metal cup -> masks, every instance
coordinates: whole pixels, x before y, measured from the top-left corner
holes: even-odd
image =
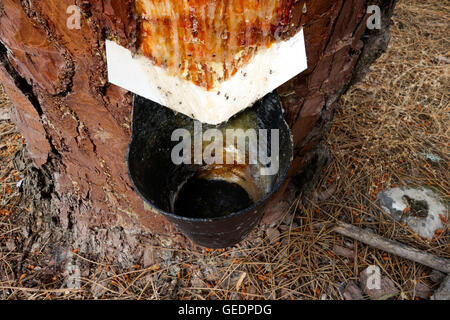
[[[154,102],[135,95],[133,103],[132,137],[127,154],[127,162],[130,179],[136,191],[151,208],[164,216],[189,238],[198,244],[210,248],[222,248],[231,246],[243,240],[262,218],[266,204],[285,179],[292,161],[293,145],[291,132],[283,117],[283,113],[279,96],[275,93],[270,93],[251,107],[236,115],[225,123],[218,125],[201,124],[186,116],[175,112]],[[227,160],[230,155],[236,156],[234,163],[209,163],[195,159],[195,155],[203,154],[208,145],[205,141],[191,143],[191,154],[184,160],[191,160],[177,165],[173,160],[173,151],[180,142],[173,141],[173,133],[180,128],[194,140],[214,129],[224,135],[223,147],[223,160]],[[268,133],[266,140],[259,140],[258,147],[265,146],[269,154],[275,152],[273,143],[278,142],[277,154],[269,164],[257,158],[256,162],[250,150],[255,147],[249,139],[245,139],[245,150],[238,149],[235,143],[227,144],[226,135],[233,129],[242,129],[241,133],[251,129],[258,133],[264,132],[269,133],[276,129],[278,133],[277,141]],[[269,169],[276,157],[278,171],[271,173]]]

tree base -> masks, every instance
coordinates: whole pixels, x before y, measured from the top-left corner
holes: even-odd
[[[131,94],[106,82],[106,66],[103,57],[105,35],[126,43],[132,35],[132,23],[124,5],[114,9],[100,1],[91,1],[81,7],[86,18],[81,30],[68,32],[65,25],[66,16],[47,16],[44,12],[65,12],[70,1],[55,1],[43,2],[30,0],[22,3],[6,2],[0,10],[0,38],[5,45],[0,43],[0,80],[16,109],[12,118],[28,142],[29,161],[23,154],[15,162],[20,166],[27,166],[28,174],[22,187],[25,199],[31,199],[31,211],[21,215],[24,235],[27,240],[24,244],[26,254],[44,246],[50,261],[60,261],[75,249],[99,257],[114,257],[116,263],[126,266],[143,260],[147,244],[168,239],[181,245],[191,245],[165,219],[146,208],[128,181],[124,157],[130,138]],[[386,48],[389,37],[389,24],[396,0],[379,0],[383,21],[382,30],[366,30],[367,1],[336,1],[320,0],[308,9],[304,23],[309,69],[278,89],[285,111],[285,117],[294,134],[295,156],[289,176],[293,177],[310,170],[308,163],[320,168],[316,146],[329,130],[337,101],[351,83],[361,79],[371,64]],[[289,203],[296,193],[287,191],[286,199],[274,196],[274,201]],[[298,184],[302,187],[317,174],[303,177]],[[41,72],[47,64],[53,68],[49,74]],[[22,57],[22,52],[29,52],[31,58]],[[277,218],[265,219],[270,225]]]

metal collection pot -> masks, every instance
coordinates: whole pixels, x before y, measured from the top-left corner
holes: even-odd
[[[202,134],[213,128],[225,133],[230,129],[254,129],[260,133],[259,129],[278,129],[279,137],[278,170],[275,174],[261,175],[261,169],[266,167],[260,163],[207,164],[203,162],[175,164],[172,158],[172,151],[178,142],[172,140],[173,131],[181,128],[195,136],[195,126],[200,124],[192,119],[139,96],[135,95],[133,103],[132,137],[127,154],[128,173],[135,190],[148,205],[156,212],[163,215],[188,237],[198,244],[210,248],[222,248],[231,246],[243,240],[262,218],[266,204],[285,179],[292,161],[293,145],[290,129],[284,119],[280,99],[276,93],[270,93],[249,108],[236,115],[225,123],[216,126],[201,124]],[[271,136],[268,136],[267,147],[271,148]],[[244,158],[248,160],[249,154],[242,154]],[[202,152],[206,145],[202,142]]]

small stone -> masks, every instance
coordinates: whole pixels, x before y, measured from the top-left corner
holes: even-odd
[[[219,278],[218,273],[216,269],[211,267],[209,267],[204,270],[204,274],[206,274],[206,277],[205,277],[207,281],[212,282],[217,281]]]
[[[430,300],[450,300],[450,275],[443,280],[443,281],[441,285],[434,293],[431,297]]]
[[[91,288],[91,293],[94,297],[95,298],[99,298],[105,294],[107,290],[107,283],[103,283],[99,282],[101,283],[94,283]]]
[[[333,253],[339,256],[343,256],[349,258],[354,258],[355,254],[353,250],[337,245],[334,245],[333,249]]]
[[[431,281],[435,283],[441,283],[445,277],[445,274],[437,270],[432,269],[434,270],[429,275]]]
[[[16,247],[15,243],[13,239],[9,239],[8,241],[7,239],[5,246],[6,244],[6,248],[10,251],[14,251],[16,248]]]
[[[10,110],[8,109],[3,108],[1,109],[0,110],[0,121],[5,120],[10,120]]]
[[[251,285],[249,285],[247,289],[248,293],[254,295],[257,293],[257,290],[255,286]]]
[[[348,241],[344,241],[344,245],[348,248],[354,248],[354,246],[353,242]]]
[[[413,231],[423,238],[433,239],[436,231],[444,227],[440,215],[447,219],[448,213],[446,207],[439,198],[432,190],[423,187],[419,188],[407,187],[396,187],[387,190],[381,191],[377,196],[381,206],[385,212],[396,220],[403,222]]]
[[[424,299],[429,299],[432,294],[431,288],[421,282],[417,282],[414,289],[415,295],[417,297]]]
[[[282,288],[280,291],[280,299],[285,300],[286,300],[290,298],[291,298],[291,294],[290,290],[286,289],[287,288]],[[255,291],[256,293],[256,290]]]
[[[331,185],[325,190],[321,192],[314,191],[313,196],[314,202],[318,202],[327,200],[335,193],[337,185],[338,184],[334,183]]]
[[[191,240],[190,240],[181,234],[177,234],[173,236],[173,242],[180,247],[185,247],[186,245],[190,245],[192,244]]]
[[[174,265],[169,266],[168,271],[171,276],[176,277],[178,275],[181,270],[181,268],[179,266],[174,264]]]
[[[293,216],[289,215],[287,215],[284,219],[282,223],[285,225],[290,226],[293,218]]]
[[[362,300],[363,298],[362,292],[361,290],[353,280],[350,280],[346,286],[344,290],[343,295],[345,300]]]
[[[270,242],[271,243],[275,242],[279,240],[280,234],[279,230],[275,228],[270,228],[266,230],[266,235]]]
[[[438,155],[433,154],[424,152],[419,154],[424,160],[428,160],[433,162],[438,163],[442,160]]]
[[[441,62],[446,64],[450,64],[450,59],[446,58],[448,57],[442,56],[436,56],[436,60],[437,62]]]
[[[205,287],[205,285],[203,281],[197,276],[194,276],[191,281],[191,286],[194,288],[201,288]]]
[[[232,300],[239,300],[239,294],[235,292],[231,293],[231,294],[229,299]]]
[[[66,281],[65,281],[67,289],[80,289],[81,287],[81,273],[79,267],[76,265],[69,263],[66,267],[65,273],[66,277]]]
[[[82,277],[87,278],[89,276],[90,272],[89,268],[85,268],[82,272],[81,270],[81,275]],[[37,270],[37,266],[36,268],[33,270]]]
[[[171,263],[173,258],[173,254],[172,250],[162,250],[164,251],[160,252],[161,259],[167,264],[169,264]]]

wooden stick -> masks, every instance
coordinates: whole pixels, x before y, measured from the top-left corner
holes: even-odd
[[[364,243],[368,245],[393,254],[416,262],[448,274],[450,273],[450,259],[442,258],[395,241],[390,240],[375,234],[371,232],[352,225],[341,222],[338,222],[333,231]]]
[[[77,292],[81,292],[84,290],[80,289],[71,289],[67,288],[59,289],[49,289],[29,288],[23,287],[5,286],[0,286],[0,290],[4,290],[6,289],[11,290],[15,290],[27,292],[31,292],[48,293],[60,293],[71,292],[69,293]]]

